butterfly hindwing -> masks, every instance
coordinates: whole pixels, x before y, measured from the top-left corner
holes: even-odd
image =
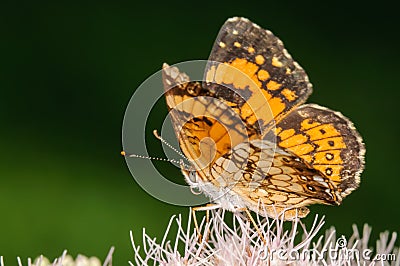
[[[310,166],[331,180],[337,185],[343,198],[353,190],[357,188],[360,182],[359,178],[364,166],[364,158],[365,148],[361,138],[351,122],[341,114],[324,107],[313,104],[306,104],[297,108],[276,125],[277,143],[279,147],[299,157]]]
[[[216,186],[227,187],[242,199],[250,209],[262,214],[262,208],[268,206],[272,206],[283,209],[294,208],[302,208],[308,205],[317,203],[321,204],[338,205],[341,201],[341,196],[336,185],[328,178],[324,176],[318,171],[309,166],[296,156],[281,149],[275,147],[274,143],[260,140],[254,140],[247,143],[242,143],[233,148],[230,152],[217,160],[212,166],[211,174]]]

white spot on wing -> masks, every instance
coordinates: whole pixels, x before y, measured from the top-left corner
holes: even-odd
[[[234,17],[230,18],[226,21],[231,22],[235,22],[239,20],[239,18],[237,17]]]
[[[324,182],[324,179],[322,177],[318,176],[313,176],[313,179],[318,182]]]

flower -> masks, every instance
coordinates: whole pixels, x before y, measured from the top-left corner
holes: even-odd
[[[318,265],[399,265],[400,250],[394,246],[397,237],[396,233],[383,232],[377,242],[375,250],[371,249],[369,245],[369,239],[372,228],[365,224],[361,235],[355,225],[353,225],[353,235],[348,239],[343,236],[337,237],[334,226],[327,230],[324,235],[317,236],[325,222],[324,217],[320,218],[316,215],[311,227],[307,229],[306,225],[298,219],[291,222],[284,222],[279,218],[273,219],[257,216],[255,220],[259,230],[242,214],[238,212],[233,214],[233,225],[229,226],[224,220],[225,212],[221,210],[213,210],[207,223],[203,217],[199,230],[204,234],[200,242],[199,234],[191,225],[191,216],[185,229],[180,215],[171,218],[161,242],[157,242],[155,238],[151,238],[143,228],[143,247],[136,245],[131,231],[131,240],[134,251],[134,262],[130,262],[130,265],[160,265],[164,266],[191,265]],[[177,232],[172,241],[167,239],[174,222],[177,226]]]
[[[101,262],[97,257],[87,257],[83,255],[78,255],[75,260],[69,255],[68,255],[66,249],[63,253],[59,258],[57,258],[52,262],[47,258],[43,256],[38,257],[32,262],[32,258],[28,258],[27,266],[102,266],[100,265],[107,266],[112,266],[112,255],[115,247],[112,247],[109,252],[103,264]],[[19,257],[17,259],[19,266],[23,266],[24,265]],[[3,258],[1,255],[0,260],[0,266],[4,266]]]

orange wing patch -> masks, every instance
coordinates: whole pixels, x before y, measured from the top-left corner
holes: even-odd
[[[248,140],[249,136],[256,138],[254,131],[247,130],[245,125],[241,119],[230,106],[226,104],[228,102],[217,98],[212,92],[202,87],[201,83],[197,82],[189,82],[189,78],[186,74],[182,73],[175,67],[170,67],[166,65],[163,69],[163,76],[166,100],[173,126],[178,138],[181,149],[185,156],[191,160],[201,177],[206,180],[210,179],[210,166],[219,158],[230,151],[233,147]]]
[[[297,106],[305,102],[312,91],[312,87],[305,72],[291,57],[285,49],[281,41],[269,31],[264,30],[245,19],[236,19],[227,21],[221,29],[213,47],[205,73],[205,79],[207,83],[215,83],[229,87],[244,98],[247,103],[239,108],[238,112],[243,120],[254,127],[256,122],[263,136],[278,122]]]
[[[363,166],[363,157],[365,150],[364,146],[361,140],[350,121],[339,113],[334,112],[326,108],[311,104],[301,106],[293,111],[278,124],[276,132],[278,139],[278,145],[293,154],[299,157],[311,167],[317,170],[322,174],[334,182],[339,187],[342,197],[346,195],[357,187],[359,183],[359,173],[361,173]]]
[[[211,83],[222,84],[226,86],[226,90],[230,90],[242,98],[243,102],[244,103],[234,110],[240,115],[241,119],[251,126],[259,128],[262,131],[266,129],[268,124],[274,119],[274,115],[271,111],[278,109],[276,105],[279,104],[272,99],[272,95],[266,91],[260,90],[261,82],[258,77],[259,76],[266,78],[269,74],[265,71],[259,74],[259,67],[255,64],[244,59],[235,59],[231,64],[225,63],[211,66],[206,76],[206,82]],[[280,102],[281,106],[280,109],[284,108],[284,104]],[[224,99],[230,106],[229,100]]]

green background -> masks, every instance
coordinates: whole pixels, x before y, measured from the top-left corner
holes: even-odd
[[[5,256],[6,265],[16,265],[15,256],[34,257],[42,253],[51,258],[59,256],[65,248],[74,256],[79,253],[98,256],[103,259],[112,245],[116,247],[113,265],[127,265],[127,259],[133,259],[128,230],[133,230],[139,241],[143,226],[151,236],[160,236],[172,214],[182,213],[185,217],[189,209],[165,204],[147,194],[135,183],[119,153],[121,149],[121,130],[124,111],[134,90],[149,76],[160,69],[162,62],[174,63],[195,59],[206,59],[220,27],[228,17],[243,16],[272,31],[283,40],[290,53],[307,71],[315,89],[309,101],[341,111],[353,121],[364,138],[367,148],[366,169],[362,176],[361,187],[346,199],[341,207],[312,206],[312,213],[325,214],[327,223],[324,228],[334,224],[339,232],[349,235],[353,222],[360,226],[368,222],[373,228],[373,239],[383,230],[400,231],[399,162],[399,55],[398,19],[396,9],[383,1],[371,5],[367,3],[280,1],[259,1],[197,2],[145,1],[139,4],[132,1],[88,1],[77,3],[66,1],[21,1],[0,3],[0,122],[0,255]],[[168,165],[161,165],[171,176],[183,180],[178,170]],[[149,147],[153,155],[162,156],[160,145],[156,140]],[[162,108],[152,117],[161,121],[167,110]],[[311,222],[313,214],[305,222]]]

